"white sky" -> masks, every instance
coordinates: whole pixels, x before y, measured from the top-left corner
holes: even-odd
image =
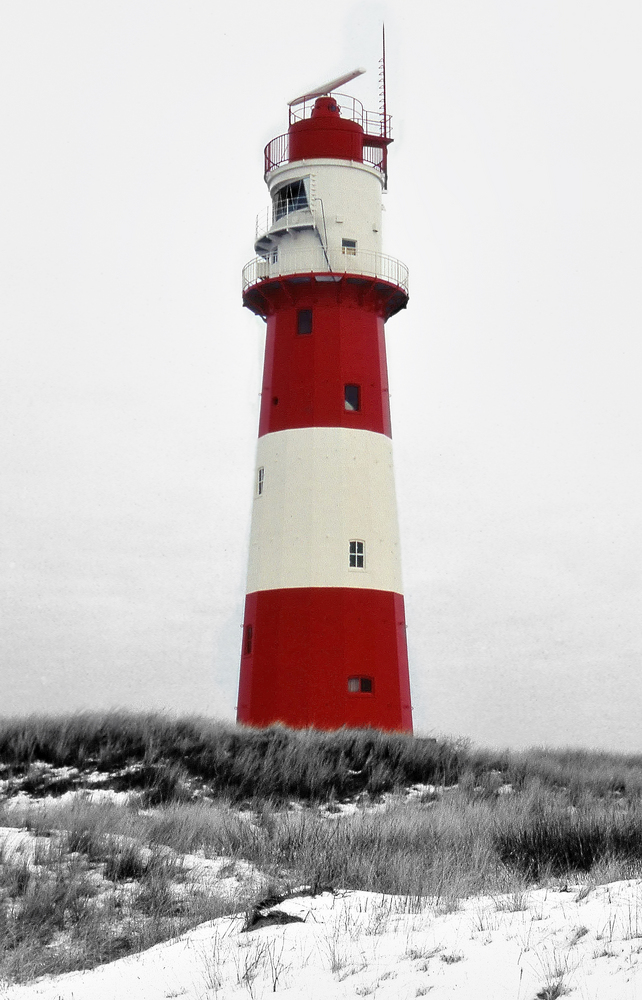
[[[640,125],[642,10],[635,2],[460,0],[243,4],[127,0],[11,3],[0,3],[0,133],[4,149],[0,177],[0,531],[0,713],[112,706],[192,711],[234,717],[264,325],[240,306],[240,268],[253,255],[254,219],[268,202],[262,176],[262,146],[287,128],[287,99],[360,64],[369,72],[346,88],[376,110],[381,20],[386,18],[389,97],[393,131],[383,248],[411,266],[410,308],[388,323],[394,438],[416,729],[501,745],[568,744],[639,750],[642,695],[640,293],[642,211]]]

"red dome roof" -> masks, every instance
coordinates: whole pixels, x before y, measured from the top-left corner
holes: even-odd
[[[318,158],[334,158],[363,162],[363,128],[355,122],[341,117],[338,104],[333,96],[324,96],[316,99],[311,117],[293,122],[289,128],[289,162]]]

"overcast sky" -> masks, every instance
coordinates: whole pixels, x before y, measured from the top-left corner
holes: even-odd
[[[358,65],[369,71],[346,89],[377,110],[381,23],[385,18],[388,48],[388,109],[393,116],[389,193],[385,197],[384,250],[411,267],[411,303],[387,325],[395,457],[416,730],[498,745],[567,744],[641,750],[642,638],[641,160],[642,8],[635,2],[484,0],[224,4],[210,0],[0,2],[0,283],[0,530],[0,714],[116,706],[234,717],[254,463],[264,325],[240,305],[240,268],[253,254],[255,216],[268,204],[262,176],[262,146],[287,128],[287,100]]]

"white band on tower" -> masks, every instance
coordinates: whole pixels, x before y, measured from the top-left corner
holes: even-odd
[[[361,588],[402,593],[399,541],[391,440],[385,435],[368,431],[337,427],[310,427],[265,434],[258,442],[255,498],[253,511],[247,592],[308,587],[338,587]],[[363,566],[350,567],[350,540],[363,543]]]

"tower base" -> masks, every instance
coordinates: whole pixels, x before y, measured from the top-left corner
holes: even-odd
[[[385,730],[412,732],[412,723],[403,595],[396,593],[358,588],[295,588],[261,591],[247,594],[237,720],[243,724],[262,727],[279,722],[294,728],[312,727],[329,730],[346,727],[371,727]]]

